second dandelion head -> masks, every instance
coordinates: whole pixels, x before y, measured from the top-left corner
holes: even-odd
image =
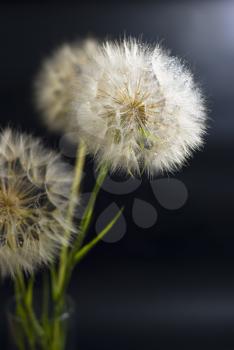
[[[42,264],[46,264],[54,260],[61,246],[69,243],[67,238],[64,233],[68,228],[73,234],[76,230],[67,223],[66,216],[69,195],[72,179],[72,174],[58,156],[52,152],[48,152],[41,144],[39,140],[27,135],[17,133],[7,129],[0,134],[0,254],[0,272],[3,274],[10,274],[14,275],[18,269],[30,272]]]

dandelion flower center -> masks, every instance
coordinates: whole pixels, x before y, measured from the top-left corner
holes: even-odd
[[[13,177],[9,178],[7,182],[2,178],[0,185],[0,218],[1,234],[0,245],[3,246],[7,244],[13,248],[15,246],[23,246],[25,239],[32,239],[37,241],[39,240],[39,236],[36,231],[35,220],[39,220],[40,215],[38,209],[40,203],[43,196],[43,191],[38,187],[29,182],[29,181],[26,177],[16,180],[14,179],[21,174],[16,172]],[[12,234],[16,231],[16,234]]]
[[[0,184],[0,223],[6,221],[11,222],[12,220],[16,221],[21,220],[32,215],[33,209],[37,209],[40,199],[43,195],[42,191],[37,187],[29,183],[28,184],[25,178],[24,180],[17,183],[11,183],[6,186],[5,184],[3,185]],[[22,188],[25,190],[22,192]]]
[[[7,194],[5,193],[0,192],[0,222],[2,223],[9,219],[11,217],[13,217],[17,215],[17,211],[19,208],[19,199],[12,193]]]
[[[122,86],[118,84],[114,84],[115,88],[113,91],[103,90],[99,87],[97,91],[97,98],[103,106],[101,116],[106,119],[107,127],[106,135],[108,135],[112,140],[114,144],[119,144],[124,141],[128,141],[133,133],[137,143],[144,149],[150,149],[152,145],[151,141],[146,139],[149,133],[148,128],[152,122],[152,118],[155,124],[160,125],[160,115],[165,105],[165,99],[160,90],[157,80],[155,78],[155,84],[149,88],[145,81],[148,76],[148,72],[144,73],[142,78],[131,84],[125,82]],[[100,86],[103,86],[103,81],[101,81]],[[107,80],[105,76],[102,79]]]

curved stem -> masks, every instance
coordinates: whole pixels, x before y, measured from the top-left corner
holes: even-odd
[[[76,264],[80,262],[89,252],[91,249],[95,247],[98,243],[110,230],[115,224],[121,215],[123,211],[123,208],[122,208],[103,230],[90,242],[86,244],[83,248],[76,253],[75,258],[75,262]]]

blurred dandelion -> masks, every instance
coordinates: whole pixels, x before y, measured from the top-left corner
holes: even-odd
[[[72,82],[75,76],[77,78],[82,71],[83,67],[87,64],[91,56],[93,56],[97,46],[97,42],[93,39],[88,39],[80,42],[76,42],[72,44],[65,44],[53,53],[51,57],[44,62],[35,82],[35,101],[38,109],[41,113],[43,119],[48,128],[54,131],[58,131],[71,130],[70,115],[70,105],[72,98]]]

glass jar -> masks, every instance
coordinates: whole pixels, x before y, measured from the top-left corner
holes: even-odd
[[[76,346],[75,315],[74,301],[68,296],[59,311],[53,311],[53,303],[50,303],[48,310],[41,310],[40,299],[34,299],[38,300],[38,304],[32,309],[26,310],[24,306],[23,308],[21,300],[12,299],[7,306],[7,316],[9,332],[8,333],[8,350],[72,350],[78,349]]]

